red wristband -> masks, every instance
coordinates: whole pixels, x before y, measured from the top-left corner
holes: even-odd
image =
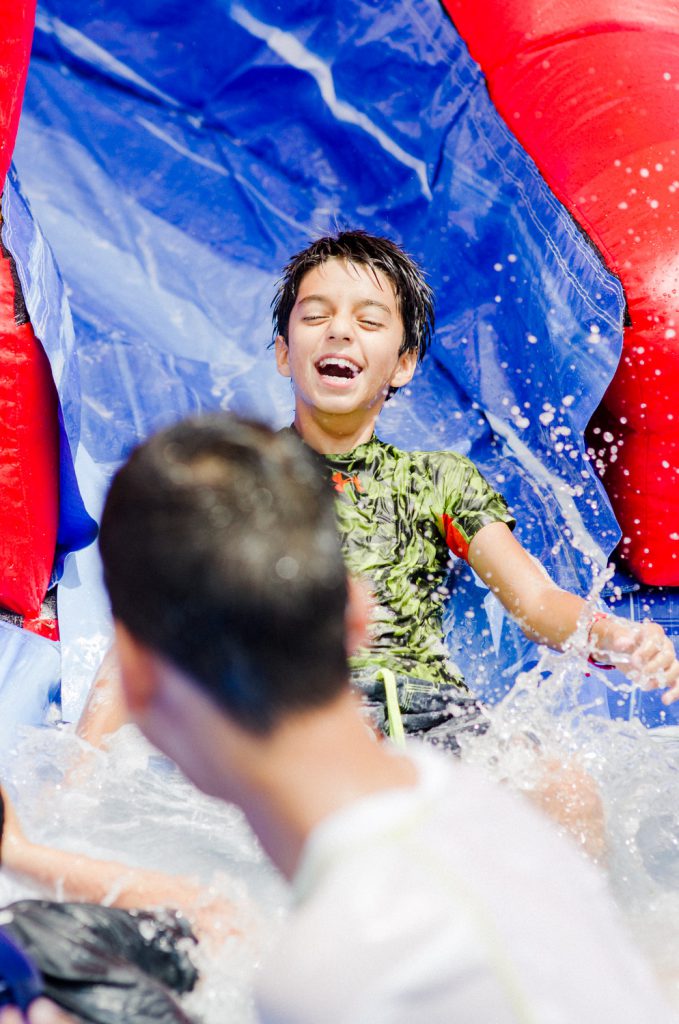
[[[596,623],[610,617],[607,613],[600,611],[595,611],[593,615],[588,629],[587,638],[587,645],[589,650],[591,642],[591,636],[592,630]],[[609,663],[604,663],[596,661],[591,653],[588,656],[588,662],[595,667],[608,670],[612,669],[614,666]]]

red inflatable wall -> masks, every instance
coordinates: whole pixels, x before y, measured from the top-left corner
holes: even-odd
[[[625,331],[622,360],[592,425],[590,437],[605,484],[624,534],[618,555],[639,579],[649,584],[679,586],[679,32],[679,5],[661,0],[444,0],[445,7],[483,70],[496,107],[558,196],[591,238],[625,288],[631,324]]]
[[[57,396],[47,358],[29,323],[11,256],[3,248],[0,252],[0,606],[30,619],[38,617],[51,575],[57,536],[59,485],[59,445]],[[4,184],[16,136],[29,59],[35,12],[35,0],[13,0],[0,4],[0,189]]]

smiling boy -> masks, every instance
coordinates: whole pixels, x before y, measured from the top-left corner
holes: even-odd
[[[457,752],[460,731],[485,731],[489,723],[480,702],[473,697],[446,651],[442,621],[451,556],[462,557],[489,586],[530,639],[560,649],[566,646],[581,622],[585,624],[587,651],[597,662],[615,665],[649,687],[666,687],[665,703],[679,699],[679,665],[671,642],[657,623],[637,623],[592,611],[584,600],[559,588],[511,533],[515,522],[504,501],[469,460],[453,452],[404,452],[377,439],[375,424],[387,397],[409,382],[429,346],[434,328],[433,294],[417,264],[392,242],[356,230],[319,239],[289,261],[273,302],[275,349],[279,372],[291,379],[295,397],[294,431],[324,459],[336,497],[336,511],[346,565],[352,575],[365,581],[375,601],[368,645],[351,658],[352,677],[374,726],[396,737],[403,731]],[[96,745],[127,720],[113,656],[103,664],[78,727],[80,735]]]
[[[505,503],[469,460],[453,452],[403,452],[377,439],[374,425],[385,402],[395,390],[409,383],[432,338],[434,324],[433,295],[416,263],[391,241],[355,230],[319,239],[292,259],[286,268],[272,307],[278,372],[291,379],[295,397],[294,431],[324,458],[337,494],[336,508],[346,562],[351,573],[367,581],[376,602],[369,646],[352,659],[353,678],[380,727],[386,728],[386,705],[391,704],[391,732],[400,727],[455,750],[460,729],[485,729],[486,720],[445,651],[442,618],[451,553],[466,560],[531,639],[560,650],[586,621],[588,652],[596,661],[618,666],[647,685],[668,687],[663,699],[667,704],[679,697],[679,667],[672,643],[656,623],[634,624],[610,615],[592,614],[584,600],[557,587],[512,534],[515,522]]]

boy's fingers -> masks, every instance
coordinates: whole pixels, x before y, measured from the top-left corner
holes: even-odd
[[[679,699],[679,663],[675,661],[674,665],[665,673],[664,680],[661,685],[668,688],[663,695],[662,699],[665,704],[670,704]]]
[[[637,671],[640,681],[645,687],[650,688],[657,686],[669,686],[675,681],[679,669],[672,645],[668,642],[669,646],[664,646],[659,652],[646,657],[639,665]]]
[[[669,705],[673,703],[679,699],[679,683],[672,688],[666,691],[662,696],[661,700],[665,705]]]
[[[632,659],[635,668],[646,672],[650,670],[652,665],[659,668],[668,669],[676,659],[675,651],[672,642],[667,636],[661,626],[655,623],[643,623],[636,633],[636,643],[633,650]]]

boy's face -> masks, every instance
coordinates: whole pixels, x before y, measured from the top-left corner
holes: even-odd
[[[405,335],[394,287],[388,277],[366,266],[337,259],[331,259],[307,272],[302,280],[289,322],[287,343],[281,335],[276,340],[276,356],[279,373],[292,378],[297,402],[323,413],[336,415],[349,414],[362,409],[373,410],[375,405],[384,401],[391,386],[399,387],[409,382],[415,370],[417,353],[413,351],[398,355]]]

